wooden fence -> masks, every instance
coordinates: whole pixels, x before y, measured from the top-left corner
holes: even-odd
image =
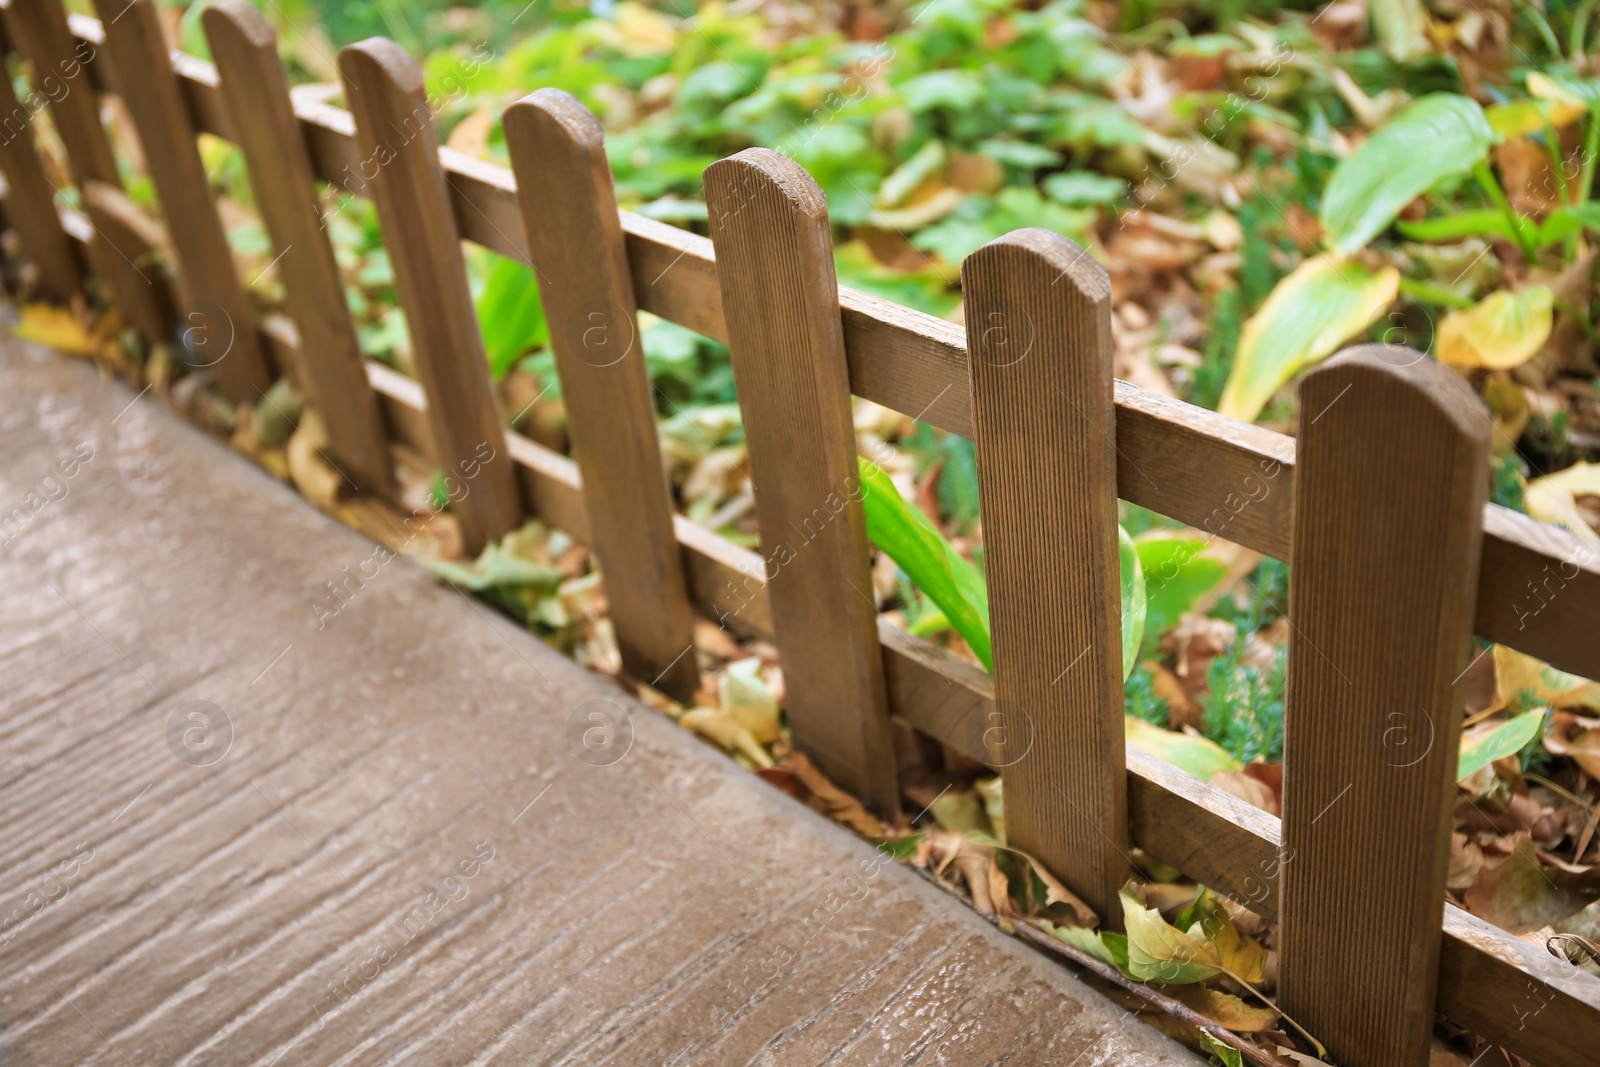
[[[1600,1045],[1600,981],[1443,901],[1469,634],[1505,644],[1573,673],[1600,678],[1600,556],[1576,536],[1483,501],[1489,425],[1483,408],[1452,374],[1410,350],[1369,346],[1336,357],[1304,381],[1300,441],[1113,381],[1107,275],[1075,245],[1043,230],[1018,231],[975,253],[963,266],[964,328],[836,285],[826,203],[802,168],[774,152],[750,149],[706,171],[711,240],[617,209],[597,121],[567,94],[542,89],[506,111],[510,170],[439,147],[417,65],[394,43],[376,38],[344,49],[339,61],[352,111],[291,100],[271,27],[245,0],[222,0],[203,15],[216,66],[166,49],[152,0],[96,0],[104,23],[66,14],[57,0],[8,0],[2,20],[8,52],[27,63],[33,92],[23,100],[0,78],[4,211],[46,293],[70,299],[94,276],[137,330],[166,341],[177,326],[227,394],[253,403],[278,373],[293,379],[328,422],[332,454],[366,491],[392,493],[388,444],[403,441],[472,486],[456,506],[471,551],[535,515],[592,546],[602,567],[626,670],[682,697],[695,686],[690,624],[696,612],[779,644],[795,741],[846,787],[886,809],[897,805],[890,716],[1004,772],[1010,833],[1114,923],[1133,844],[1280,924],[1280,1000],[1347,1065],[1424,1064],[1434,1012],[1541,1064],[1592,1064]],[[1124,744],[1115,518],[1119,496],[1292,564],[1284,817],[1281,821]],[[883,623],[873,606],[849,404],[853,393],[977,442],[993,630],[993,677]],[[764,559],[671,512],[635,316],[639,308],[730,344],[749,446]],[[569,413],[574,461],[501,427],[461,257],[461,237],[537,269]],[[362,357],[316,205],[317,180],[374,200],[417,358],[417,382]],[[194,140],[203,131],[237,142],[286,282],[288,315],[253,316],[212,203]],[[98,107],[100,93],[121,95],[166,217],[151,220],[126,197]],[[33,143],[31,117],[46,107],[59,131],[83,210],[60,207]]]

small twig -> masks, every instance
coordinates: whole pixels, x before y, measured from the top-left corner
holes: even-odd
[[[1239,1051],[1249,1062],[1268,1067],[1281,1067],[1281,1062],[1258,1047],[1244,1040],[1234,1033],[1179,1001],[1164,995],[1147,985],[1130,980],[1117,969],[1067,944],[1022,920],[1015,925],[1022,938],[1067,958],[1140,997],[1166,1013],[1205,1032],[1215,1040]]]

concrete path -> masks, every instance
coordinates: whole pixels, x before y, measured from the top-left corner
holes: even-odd
[[[401,559],[361,570],[374,548],[217,443],[83,364],[3,341],[0,365],[0,1064],[660,1064],[1186,1064],[1200,1061],[927,885],[606,684]],[[377,574],[319,631],[310,603],[345,572]],[[581,762],[570,738],[615,722],[615,744]]]

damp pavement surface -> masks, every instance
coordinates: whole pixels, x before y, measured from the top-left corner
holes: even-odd
[[[439,585],[406,557],[376,563],[373,545],[145,396],[99,378],[91,366],[13,341],[0,341],[0,1065],[327,1064],[1198,1064],[1201,1060],[931,886],[481,605]]]

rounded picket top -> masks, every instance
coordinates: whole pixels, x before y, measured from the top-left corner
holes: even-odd
[[[375,36],[341,48],[338,54],[338,63],[341,74],[352,89],[360,90],[386,84],[394,90],[420,101],[425,99],[425,82],[421,66],[403,47],[388,38]]]
[[[1082,300],[1090,304],[1110,301],[1110,279],[1104,267],[1084,248],[1061,234],[1043,228],[1025,228],[1012,231],[992,241],[970,254],[962,263],[963,289],[967,284],[969,272],[1003,271],[1032,279],[1041,274],[1047,275],[1051,287],[1067,281]]]
[[[1036,352],[1048,350],[1054,362],[1063,366],[1086,359],[1104,361],[1104,376],[1109,384],[1111,351],[1109,275],[1088,251],[1066,237],[1049,230],[1030,228],[1010,232],[968,255],[961,268],[962,288],[966,304],[968,345],[976,372],[980,366],[1014,367]]]
[[[1374,430],[1390,425],[1390,421],[1426,420],[1437,423],[1437,432],[1457,434],[1468,446],[1486,446],[1493,431],[1487,408],[1458,373],[1406,345],[1366,344],[1342,350],[1305,376],[1299,388],[1299,408],[1303,437],[1309,427],[1338,414],[1341,407],[1349,406],[1350,416],[1367,420]]]
[[[719,230],[729,227],[750,205],[760,205],[769,210],[783,208],[800,218],[826,224],[828,217],[825,196],[815,181],[801,165],[783,154],[767,148],[751,148],[712,164],[704,171],[704,185],[713,239]]]
[[[563,90],[547,87],[535,91],[512,103],[503,112],[503,123],[508,143],[514,139],[527,141],[546,151],[556,150],[562,140],[588,151],[603,149],[604,136],[601,122],[575,96]]]
[[[277,35],[273,26],[249,0],[218,0],[203,11],[201,21],[214,56],[221,52],[228,54],[250,50],[271,48],[276,59]]]

